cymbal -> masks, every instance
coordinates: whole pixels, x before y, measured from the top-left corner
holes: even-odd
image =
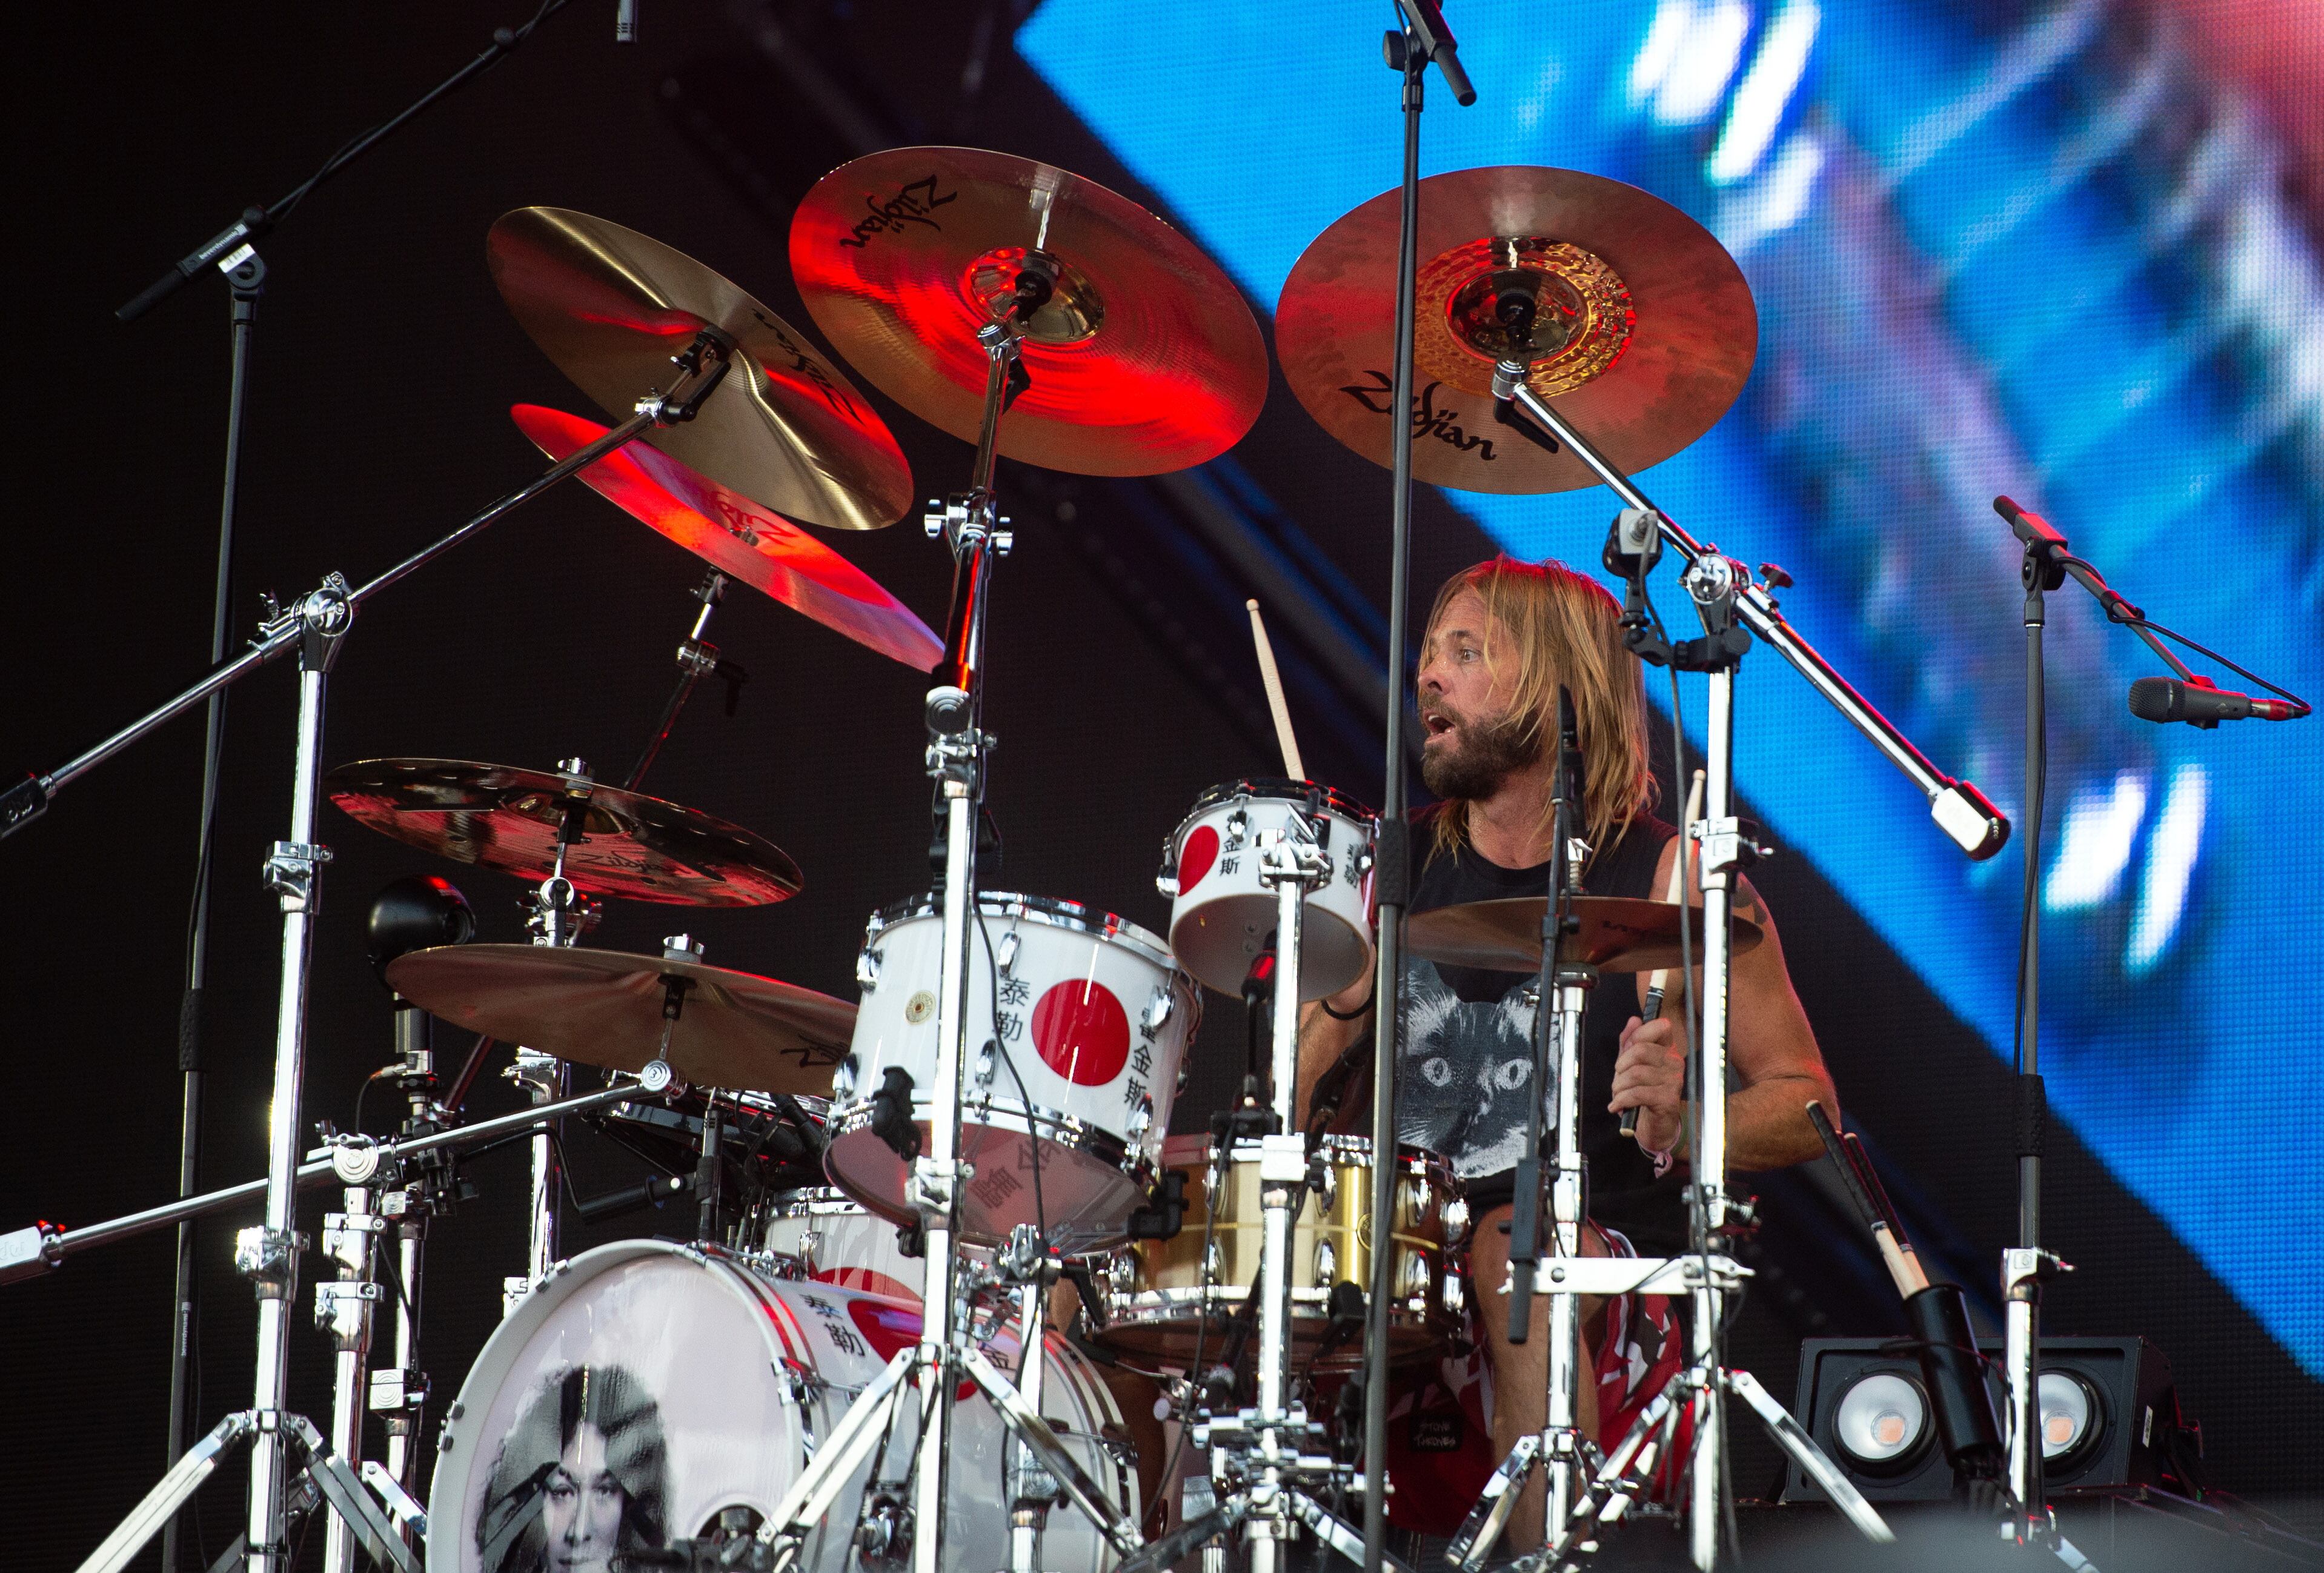
[[[579,1062],[634,1074],[659,1055],[687,1082],[722,1088],[822,1096],[829,1094],[832,1071],[852,1041],[856,1005],[791,985],[688,960],[563,947],[515,944],[469,944],[410,951],[388,966],[386,980],[396,992],[447,1022]],[[669,978],[681,980],[685,991],[666,1054],[661,1051]]]
[[[1178,230],[1129,199],[1060,169],[1003,153],[956,147],[912,147],[873,153],[839,167],[810,190],[794,217],[788,247],[794,278],[811,317],[845,359],[888,395],[939,428],[973,443],[980,433],[989,359],[974,334],[1006,310],[1028,252],[1055,260],[1054,298],[1030,316],[1020,359],[1032,382],[1000,422],[999,453],[1056,471],[1111,477],[1158,474],[1204,462],[1233,446],[1255,421],[1268,389],[1268,356],[1256,320],[1226,274]]]
[[[885,424],[858,390],[799,333],[724,277],[660,242],[606,220],[564,209],[532,206],[503,215],[488,232],[487,256],[495,282],[521,327],[554,364],[605,411],[625,420],[649,388],[668,390],[677,377],[669,357],[687,348],[698,328],[714,328],[733,344],[733,371],[690,421],[648,430],[641,439],[762,505],[796,519],[832,528],[869,530],[892,523],[916,500],[908,466]]]
[[[1504,971],[1530,972],[1538,969],[1541,958],[1540,932],[1545,897],[1523,897],[1468,902],[1413,914],[1406,918],[1405,948],[1410,955],[1439,963]],[[1609,972],[1643,972],[1682,966],[1678,903],[1640,899],[1581,896],[1572,902],[1581,927],[1560,945],[1562,960],[1590,965]],[[1733,953],[1739,955],[1756,946],[1764,936],[1758,924],[1738,916],[1732,921]],[[1700,965],[1703,946],[1702,909],[1692,908],[1694,959]]]
[[[854,641],[920,671],[931,669],[942,656],[943,643],[915,614],[868,576],[792,523],[654,449],[632,444],[592,464],[579,477],[603,496],[727,575]],[[551,458],[561,460],[604,434],[606,428],[581,418],[537,405],[517,404],[511,411],[518,426]]]
[[[1596,485],[1598,476],[1568,451],[1547,452],[1495,421],[1490,383],[1497,361],[1515,345],[1495,312],[1501,293],[1512,287],[1536,304],[1527,384],[1618,467],[1634,474],[1683,449],[1721,418],[1747,382],[1757,347],[1757,308],[1739,268],[1718,240],[1683,211],[1635,187],[1583,172],[1527,166],[1496,166],[1438,174],[1421,181],[1414,394],[1414,476],[1434,485],[1478,492],[1533,495]],[[1310,245],[1288,274],[1276,312],[1276,350],[1292,390],[1326,430],[1354,451],[1385,467],[1391,463],[1393,344],[1400,220],[1399,192],[1391,190],[1343,215]]]
[[[386,758],[351,763],[327,773],[323,782],[333,802],[359,822],[382,833],[461,863],[494,869],[530,881],[547,879],[555,867],[556,838],[572,797],[586,789],[583,838],[567,849],[565,875],[586,893],[646,902],[718,907],[761,905],[785,900],[804,887],[798,866],[780,849],[751,831],[680,805],[574,776],[467,762],[423,758]]]

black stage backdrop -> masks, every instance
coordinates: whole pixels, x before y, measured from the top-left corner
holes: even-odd
[[[505,313],[483,265],[484,230],[505,209],[541,202],[605,215],[699,257],[805,327],[783,261],[789,208],[821,172],[871,142],[958,142],[1031,154],[1138,190],[1006,49],[1022,5],[694,5],[648,3],[644,44],[615,48],[611,4],[571,6],[507,61],[319,190],[263,249],[272,273],[257,327],[233,628],[246,637],[263,589],[296,595],[334,568],[359,580],[431,539],[540,467],[505,411],[525,400],[595,414]],[[49,769],[198,675],[207,653],[226,374],[226,291],[209,276],[129,328],[110,310],[248,203],[280,196],[355,131],[404,105],[525,7],[361,3],[134,13],[51,6],[15,16],[7,71],[22,120],[12,167],[12,522],[0,597],[10,699],[0,714],[0,765]],[[1019,534],[995,595],[992,807],[1007,842],[1000,886],[1087,901],[1161,929],[1155,849],[1201,788],[1269,761],[1249,648],[1142,538],[1136,487],[1005,471]],[[14,1094],[0,1118],[0,1226],[91,1223],[171,1198],[178,1162],[177,1027],[201,724],[188,717],[92,773],[0,852]],[[543,498],[364,611],[333,677],[325,763],[414,754],[545,767],[576,754],[618,780],[659,713],[700,574],[696,561],[576,486]],[[781,907],[722,914],[613,905],[593,943],[637,951],[683,928],[707,941],[709,959],[846,996],[864,915],[929,882],[918,676],[740,590],[710,635],[752,676],[732,719],[707,684],[657,766],[650,790],[761,831],[798,857],[807,888]],[[1872,1138],[1932,1242],[1985,1298],[2012,1219],[2006,1072],[1801,861],[1760,874],[1853,1122]],[[0,1508],[22,1565],[65,1566],[85,1555],[162,1467],[172,1246],[166,1232],[78,1256],[45,1280],[0,1289]],[[2300,1494],[2324,1474],[2316,1389],[2167,1232],[2064,1135],[2053,1138],[2048,1232],[2081,1271],[2052,1295],[2052,1331],[2148,1334],[2171,1354],[2221,1484],[2256,1497]],[[281,926],[258,863],[287,825],[292,683],[286,665],[232,695],[214,887],[205,1182],[223,1185],[261,1173]],[[363,920],[373,893],[406,873],[447,873],[468,893],[488,939],[521,938],[515,880],[437,865],[327,810],[306,1112],[346,1126],[360,1080],[389,1057],[387,996],[364,964]],[[1786,1395],[1803,1332],[1890,1332],[1896,1317],[1814,1187],[1778,1177],[1735,1353]],[[1353,581],[1384,606],[1387,477],[1323,439],[1277,383],[1240,458]],[[521,1263],[525,1159],[513,1146],[472,1165],[484,1196],[435,1230],[425,1351],[440,1414],[498,1317],[500,1276]],[[198,1429],[249,1400],[253,1314],[228,1262],[237,1215],[203,1230]],[[885,532],[826,539],[935,623],[951,565],[911,521]],[[1240,1074],[1238,1013],[1215,997],[1178,1124],[1198,1127]],[[1415,596],[1487,549],[1473,527],[1422,498]],[[874,395],[931,496],[962,483],[969,451]],[[330,1359],[304,1288],[292,1318],[292,1405],[322,1419]],[[1317,773],[1378,799],[1377,723],[1310,747]],[[191,1555],[214,1556],[241,1522],[235,1469],[202,1494]],[[571,1143],[583,1195],[635,1179],[639,1164],[586,1133]],[[576,1230],[571,1245],[686,1226],[651,1218]],[[1774,1472],[1755,1439],[1738,1463],[1747,1493]],[[496,1062],[472,1106],[516,1107]]]

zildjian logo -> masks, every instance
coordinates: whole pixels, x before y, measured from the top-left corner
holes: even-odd
[[[1412,401],[1411,418],[1415,439],[1434,438],[1464,452],[1474,451],[1482,461],[1490,462],[1498,457],[1491,439],[1468,433],[1460,423],[1461,411],[1452,408],[1438,409],[1434,398],[1442,384],[1432,380],[1416,393]],[[1393,381],[1385,372],[1371,370],[1366,372],[1370,384],[1345,385],[1339,389],[1377,414],[1388,415],[1393,408]]]
[[[908,224],[921,224],[940,231],[943,227],[929,216],[935,208],[954,201],[957,192],[939,193],[936,190],[938,176],[932,176],[900,187],[896,195],[882,201],[868,194],[864,198],[869,215],[853,225],[852,235],[837,242],[843,247],[863,249],[872,236],[886,232],[902,232]]]

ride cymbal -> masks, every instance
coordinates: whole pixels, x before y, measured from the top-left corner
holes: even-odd
[[[706,327],[731,344],[732,371],[690,421],[649,430],[641,439],[767,508],[811,523],[839,529],[876,529],[894,523],[916,499],[908,464],[884,423],[859,391],[800,334],[720,274],[649,236],[584,213],[537,206],[504,214],[490,229],[486,252],[494,281],[519,322],[552,362],[606,412],[625,420],[648,389],[669,389],[676,376],[669,361]]]
[[[810,315],[850,365],[913,412],[971,443],[979,439],[989,360],[975,334],[1011,308],[1018,274],[1031,262],[1054,274],[1051,299],[1029,316],[1020,359],[1032,382],[1000,422],[1000,454],[1065,473],[1113,476],[1155,475],[1204,462],[1233,446],[1256,421],[1268,382],[1265,346],[1251,313],[1227,276],[1176,228],[1114,191],[1046,164],[997,153],[955,147],[913,147],[874,153],[837,168],[810,190],[793,219],[788,250],[795,279]]]
[[[1415,477],[1442,486],[1489,493],[1536,494],[1598,485],[1597,474],[1566,450],[1547,451],[1496,421],[1490,382],[1499,359],[1523,347],[1530,385],[1619,468],[1634,474],[1683,449],[1714,424],[1739,394],[1755,360],[1758,327],[1750,291],[1734,260],[1711,234],[1682,210],[1631,185],[1572,171],[1499,165],[1441,174],[1421,181],[1413,410]],[[1392,378],[1400,204],[1393,190],[1344,214],[1311,244],[1290,272],[1276,310],[1276,348],[1288,383],[1304,405],[1340,442],[1386,467],[1391,461]],[[1529,343],[1520,347],[1502,313],[1504,301],[1533,320]]]
[[[325,791],[341,810],[373,829],[457,862],[495,869],[530,882],[548,878],[555,868],[558,837],[568,811],[579,804],[581,839],[567,846],[564,874],[584,893],[646,902],[718,907],[761,905],[786,900],[804,887],[798,867],[780,848],[751,832],[694,810],[576,776],[460,761],[391,757],[354,763],[334,769],[324,777]]]
[[[943,643],[912,611],[858,569],[797,525],[657,449],[632,444],[580,471],[580,479],[614,504],[729,576],[869,648],[918,671],[929,671],[942,655]],[[552,459],[561,460],[603,435],[607,428],[581,418],[537,405],[517,404],[511,414],[522,431]]]
[[[1467,902],[1410,915],[1406,921],[1406,950],[1413,956],[1444,964],[1513,972],[1536,972],[1541,961],[1541,930],[1545,897],[1522,897]],[[1572,902],[1581,927],[1560,944],[1560,959],[1616,972],[1643,972],[1682,966],[1679,903],[1641,899],[1580,896]],[[1763,931],[1756,922],[1738,917],[1732,919],[1732,954],[1739,955],[1759,943]],[[1702,910],[1692,908],[1695,958],[1699,965],[1702,952]]]
[[[659,1056],[688,1083],[722,1088],[827,1096],[833,1070],[851,1041],[857,1006],[796,985],[687,959],[551,946],[472,943],[410,952],[387,967],[388,985],[434,1015],[466,1029],[583,1063],[634,1074]],[[672,993],[679,996],[666,1052],[661,1039]]]

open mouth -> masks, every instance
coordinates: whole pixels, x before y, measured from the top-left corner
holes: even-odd
[[[1448,735],[1456,729],[1456,723],[1449,717],[1440,712],[1432,711],[1423,715],[1422,719],[1426,737],[1432,739]]]

